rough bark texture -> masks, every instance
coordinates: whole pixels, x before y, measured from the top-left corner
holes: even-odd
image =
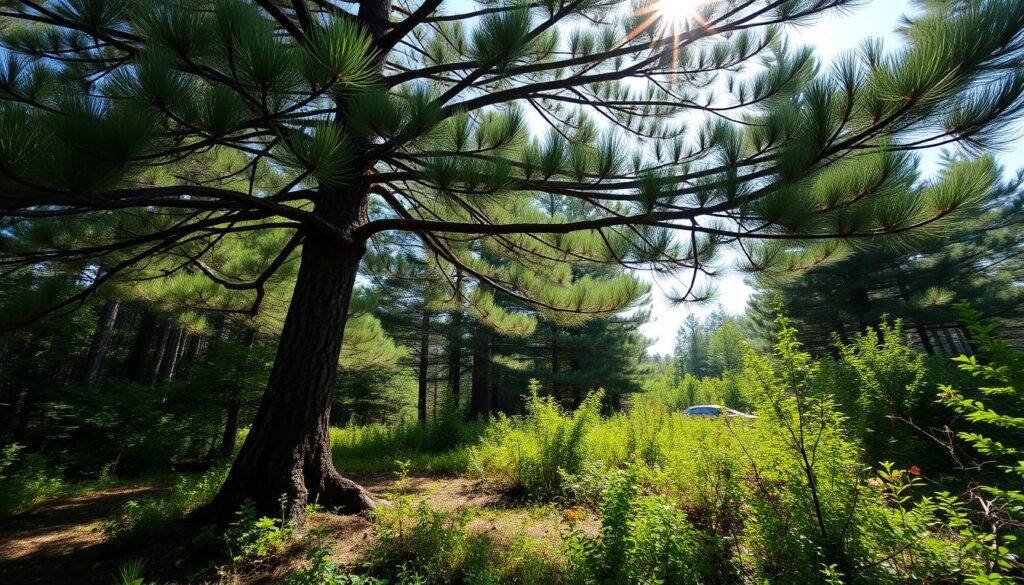
[[[79,383],[84,386],[90,387],[95,385],[99,378],[106,353],[110,342],[111,332],[116,322],[120,306],[120,300],[110,299],[104,305],[101,311],[99,321],[90,345],[90,349],[80,375]]]
[[[229,521],[244,499],[252,500],[259,511],[272,517],[280,513],[278,500],[283,494],[287,499],[285,517],[302,525],[308,501],[345,513],[358,513],[375,507],[373,498],[365,489],[338,474],[332,462],[329,435],[330,412],[347,314],[365,242],[353,238],[352,231],[367,222],[368,184],[356,184],[345,192],[321,186],[313,212],[341,233],[329,236],[319,231],[304,234],[300,267],[269,380],[249,433],[215,501],[196,515],[221,522]],[[378,45],[389,29],[391,0],[363,0],[356,16]],[[357,147],[367,150],[376,144],[372,137],[354,136]],[[382,72],[386,50],[377,51],[377,69]],[[360,176],[367,177],[373,161],[368,161]]]
[[[504,412],[501,396],[499,378],[492,373],[490,384],[490,398],[489,402],[490,414],[496,418],[501,412]]]
[[[279,498],[287,497],[285,516],[296,523],[302,524],[307,502],[316,502],[328,509],[337,509],[345,513],[356,513],[375,507],[369,492],[336,472],[331,457],[328,428],[331,405],[347,313],[359,263],[365,249],[363,245],[319,235],[308,235],[303,243],[300,268],[267,387],[247,438],[219,493],[209,507],[199,513],[199,517],[221,522],[229,520],[244,500],[251,499],[260,513],[275,516],[281,514]],[[354,204],[352,194],[333,193],[324,195],[316,210],[337,225],[354,227],[365,221],[366,197]]]

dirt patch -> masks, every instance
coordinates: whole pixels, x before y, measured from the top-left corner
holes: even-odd
[[[168,487],[143,485],[110,488],[79,496],[61,498],[41,504],[32,510],[0,519],[0,582],[15,583],[53,583],[52,576],[72,567],[81,565],[81,553],[102,544],[106,539],[101,529],[103,521],[130,500],[168,492]],[[68,576],[82,582],[88,582],[89,577],[80,574]]]
[[[128,500],[169,492],[168,488],[156,486],[135,486],[107,489],[86,495],[50,501],[30,512],[0,520],[0,583],[109,583],[113,570],[127,559],[112,557],[122,555],[104,547],[105,537],[101,530],[103,521]],[[408,493],[427,502],[432,508],[454,514],[467,513],[472,517],[467,527],[471,534],[485,536],[501,544],[525,538],[543,547],[558,548],[564,528],[564,512],[553,507],[545,508],[531,507],[509,500],[504,493],[476,480],[464,477],[444,478],[412,476],[407,483]],[[337,563],[348,566],[358,565],[374,537],[370,520],[364,516],[340,516],[325,512],[315,513],[305,528],[326,531]],[[139,543],[141,556],[149,559],[147,566],[161,582],[191,583],[216,582],[223,578],[204,571],[206,577],[174,578],[173,573],[186,574],[190,571],[175,564],[201,551],[190,550],[190,535],[184,534],[175,542]],[[228,581],[241,585],[279,583],[284,575],[305,563],[305,549],[298,540],[272,560],[241,575],[229,575]],[[387,499],[394,489],[394,474],[380,473],[352,477],[388,505]],[[596,531],[596,521],[588,518],[576,526],[587,532]],[[212,549],[199,556],[217,557]]]
[[[85,495],[59,499],[41,505],[31,511],[0,519],[0,566],[9,562],[31,558],[59,556],[83,548],[103,542],[104,536],[101,531],[102,521],[127,502],[134,499],[166,492],[167,488],[152,486],[131,486],[107,489]]]

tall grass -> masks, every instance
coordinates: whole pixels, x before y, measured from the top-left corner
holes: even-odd
[[[384,471],[393,471],[397,461],[409,461],[412,471],[440,475],[451,475],[466,472],[470,465],[470,445],[476,442],[486,427],[486,422],[459,422],[454,416],[446,415],[437,422],[423,426],[416,423],[406,423],[396,426],[387,426],[382,424],[356,425],[330,429],[332,452],[335,464],[342,472],[352,473]]]
[[[539,397],[534,384],[526,401],[526,415],[521,417],[500,417],[486,430],[479,444],[472,451],[473,468],[480,474],[501,483],[508,489],[519,490],[532,495],[552,496],[557,495],[563,475],[574,475],[581,471],[585,462],[593,456],[585,440],[599,420],[601,393],[591,393],[574,413],[565,413],[552,397]]]

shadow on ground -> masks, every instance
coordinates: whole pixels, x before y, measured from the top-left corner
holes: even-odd
[[[82,496],[64,498],[49,502],[37,509],[0,519],[0,583],[10,584],[35,583],[57,584],[62,583],[111,583],[116,566],[109,566],[101,560],[100,550],[105,540],[101,525],[114,511],[130,500],[166,492],[167,488],[152,486],[131,486],[108,489]]]

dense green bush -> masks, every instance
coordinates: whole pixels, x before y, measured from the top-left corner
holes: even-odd
[[[26,508],[41,500],[61,494],[67,489],[61,470],[55,469],[39,454],[22,454],[22,445],[14,443],[5,447],[0,454],[0,516]]]
[[[466,527],[470,517],[465,513],[453,513],[436,510],[409,493],[408,463],[402,463],[394,491],[389,496],[392,505],[378,508],[371,517],[377,536],[366,556],[365,568],[370,574],[396,584],[449,584],[496,585],[506,583],[535,585],[570,583],[565,568],[554,559],[541,554],[522,537],[504,546],[498,546],[486,535],[470,534]],[[342,581],[341,583],[362,583],[362,581]]]
[[[985,556],[968,567],[974,583],[995,583],[1010,582],[1010,575],[1024,575],[1024,489],[1024,400],[1024,353],[1012,349],[1008,343],[996,335],[997,324],[980,322],[982,315],[964,302],[958,308],[976,342],[980,356],[961,356],[956,359],[961,369],[982,383],[976,392],[967,393],[947,384],[941,387],[941,399],[944,404],[965,417],[972,427],[957,434],[958,438],[967,443],[995,469],[981,478],[982,482],[970,485],[972,502],[980,502],[982,506],[946,512],[947,525],[966,536],[971,547]]]
[[[227,473],[227,467],[219,467],[199,475],[181,475],[168,492],[132,500],[124,504],[104,522],[103,531],[111,539],[123,541],[142,540],[158,536],[171,522],[179,520],[189,512],[208,502],[215,495]]]
[[[502,482],[508,489],[521,490],[532,496],[552,498],[558,495],[563,474],[577,474],[591,455],[586,440],[591,429],[600,419],[601,392],[590,393],[574,413],[565,413],[554,398],[538,396],[539,384],[532,380],[529,395],[526,400],[526,415],[521,417],[500,416],[487,430],[481,439],[480,445],[473,449],[473,465],[480,472]]]
[[[709,569],[696,531],[673,500],[661,495],[643,494],[640,477],[646,473],[646,468],[639,465],[631,465],[626,471],[617,473],[609,484],[599,507],[601,523],[600,535],[596,538],[589,538],[578,532],[572,532],[566,543],[566,554],[577,573],[585,583],[628,583],[642,585],[669,583],[705,583]]]
[[[376,423],[365,425],[348,425],[344,427],[330,429],[332,451],[336,467],[345,472],[393,470],[395,460],[410,460],[415,471],[437,474],[453,474],[466,472],[470,465],[469,446],[477,441],[486,426],[484,422],[462,422],[449,415],[445,415],[436,423],[421,425],[414,422],[391,426]]]

